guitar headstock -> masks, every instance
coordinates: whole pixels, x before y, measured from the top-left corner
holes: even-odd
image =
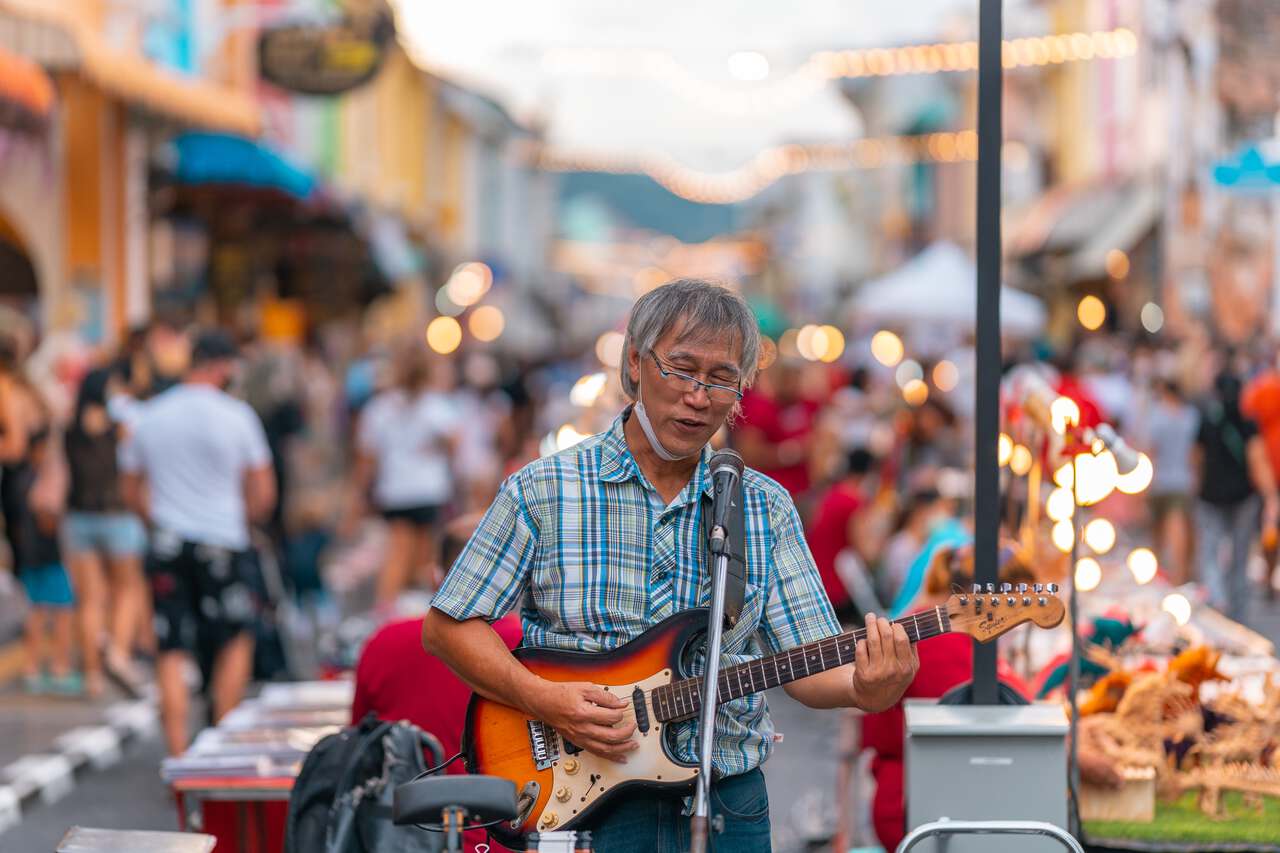
[[[1042,628],[1056,627],[1064,619],[1065,609],[1056,584],[1030,586],[1018,584],[1016,588],[1003,583],[998,591],[989,583],[985,591],[976,583],[972,592],[956,593],[949,598],[946,605],[951,630],[969,635],[981,642],[987,642],[1026,622],[1031,622]]]

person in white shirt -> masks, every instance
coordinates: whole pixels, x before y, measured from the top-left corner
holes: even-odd
[[[237,369],[235,344],[224,333],[212,331],[198,335],[192,348],[190,368],[183,382],[142,405],[129,440],[121,449],[122,488],[127,502],[152,527],[146,569],[154,602],[162,721],[169,751],[174,755],[186,750],[189,699],[182,675],[185,658],[194,657],[201,671],[205,695],[215,722],[238,704],[252,674],[253,633],[260,607],[255,556],[250,547],[249,523],[267,518],[277,500],[270,453],[260,420],[250,407],[225,392]]]
[[[361,412],[356,435],[356,457],[352,475],[351,506],[347,526],[367,514],[368,499],[388,523],[389,537],[383,568],[378,580],[375,600],[380,607],[390,606],[407,585],[414,571],[431,563],[435,551],[434,532],[445,506],[454,498],[455,482],[449,456],[457,450],[458,409],[446,392],[434,386],[430,352],[417,340],[403,342],[395,353],[393,386],[374,397]]]

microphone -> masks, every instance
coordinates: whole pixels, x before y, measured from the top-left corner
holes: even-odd
[[[736,451],[725,449],[714,454],[711,458],[709,464],[713,487],[712,521],[710,539],[710,548],[712,553],[718,555],[724,553],[727,530],[727,524],[737,483],[741,479],[744,466],[743,458]]]

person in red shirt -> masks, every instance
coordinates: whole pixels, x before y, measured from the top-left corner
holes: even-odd
[[[1272,369],[1259,374],[1245,388],[1241,396],[1240,407],[1243,414],[1256,422],[1276,481],[1280,483],[1280,371]],[[1261,538],[1262,551],[1268,570],[1263,580],[1264,593],[1269,601],[1275,599],[1275,579],[1277,570],[1280,566],[1280,536],[1275,523],[1264,523]]]
[[[473,691],[440,660],[424,650],[421,638],[423,619],[419,617],[390,622],[375,631],[362,650],[356,668],[352,720],[355,725],[370,712],[385,720],[407,720],[438,738],[448,757],[460,752],[466,709]],[[442,545],[442,565],[450,565],[463,548],[478,519],[471,516],[458,519],[447,527]],[[510,614],[494,623],[494,628],[509,648],[515,649],[521,638],[521,625],[518,615]],[[460,761],[449,767],[451,773],[465,773]]]
[[[863,553],[856,526],[862,509],[868,498],[864,490],[864,482],[874,465],[874,457],[864,448],[857,448],[848,454],[843,478],[832,485],[820,498],[805,535],[829,600],[841,621],[857,616],[850,593],[836,570],[837,557],[845,548],[853,548],[866,563],[867,554]]]
[[[866,715],[863,721],[863,745],[876,751],[871,768],[876,785],[872,808],[872,819],[877,836],[885,850],[894,850],[906,833],[904,770],[905,717],[902,703],[909,699],[936,699],[972,678],[973,642],[967,634],[949,633],[918,643],[920,667],[914,680],[898,703],[887,711]],[[962,558],[967,551],[939,554],[931,567],[917,612],[946,603],[954,584],[965,590],[972,584],[972,560]],[[1012,686],[1025,697],[1030,694],[1025,684],[1001,661],[998,665],[998,678]],[[1026,582],[1032,578],[1017,563],[1002,566],[1001,579],[1005,582]]]
[[[741,415],[734,427],[734,443],[747,465],[775,480],[794,495],[803,495],[810,487],[809,460],[814,428],[822,401],[806,398],[803,393],[804,364],[781,358],[758,378],[757,386],[746,390],[741,402]]]

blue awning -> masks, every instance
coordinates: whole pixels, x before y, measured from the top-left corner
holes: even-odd
[[[299,198],[307,198],[314,189],[315,179],[266,146],[238,136],[204,133],[188,133],[177,138],[174,143],[178,153],[176,174],[179,181],[191,184],[222,184],[248,186],[278,190]]]

